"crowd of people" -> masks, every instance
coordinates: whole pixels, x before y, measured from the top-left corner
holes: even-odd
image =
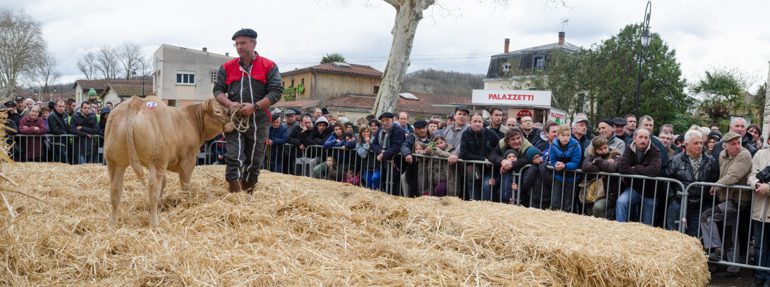
[[[108,116],[112,108],[112,103],[108,102],[103,106],[94,99],[84,101],[78,105],[74,99],[52,101],[45,103],[18,96],[15,99],[4,103],[4,108],[7,112],[8,141],[15,142],[12,151],[12,158],[19,161],[38,161],[61,162],[74,164],[81,163],[94,163],[101,162],[101,156],[98,152],[98,148],[103,144],[104,127]]]
[[[739,246],[754,236],[756,265],[770,266],[770,257],[765,250],[770,247],[770,238],[764,232],[770,211],[763,209],[770,186],[770,152],[764,146],[760,128],[739,117],[731,119],[728,132],[722,133],[717,124],[706,127],[694,126],[676,135],[671,124],[662,124],[656,136],[654,118],[646,115],[638,118],[634,115],[602,120],[593,125],[585,115],[577,115],[570,126],[553,122],[535,123],[531,117],[505,118],[500,108],[488,109],[488,118],[460,106],[443,121],[437,117],[411,122],[407,113],[384,113],[375,118],[372,114],[353,123],[339,113],[336,117],[321,109],[305,115],[293,109],[274,114],[268,142],[270,146],[269,167],[273,171],[298,174],[351,183],[404,196],[455,196],[470,200],[486,200],[590,215],[623,222],[636,221],[672,230],[684,229],[687,235],[701,238],[711,260],[748,263],[748,246]],[[731,265],[716,276],[739,276],[739,268]],[[684,188],[695,182],[714,184],[684,189],[672,182],[680,182]],[[759,271],[757,277],[760,283],[770,280],[770,274]],[[679,216],[683,204],[687,204],[684,219]],[[682,197],[687,190],[686,202]]]

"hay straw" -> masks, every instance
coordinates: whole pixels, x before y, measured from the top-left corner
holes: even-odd
[[[127,172],[118,230],[108,229],[109,186],[104,165],[13,164],[8,176],[35,191],[48,205],[26,198],[16,199],[25,209],[16,211],[27,216],[16,231],[21,239],[16,241],[0,240],[0,285],[199,286],[333,286],[356,285],[400,286],[409,285],[432,286],[510,286],[704,286],[709,280],[706,260],[698,240],[681,234],[636,224],[622,224],[594,218],[485,202],[468,202],[450,198],[400,198],[337,183],[263,172],[254,195],[227,193],[224,178],[203,175],[224,175],[224,166],[197,167],[192,180],[198,191],[189,194],[180,190],[177,176],[171,176],[162,202],[160,227],[148,228],[147,193],[132,172]]]

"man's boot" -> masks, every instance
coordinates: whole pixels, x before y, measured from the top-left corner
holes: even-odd
[[[242,181],[241,184],[242,188],[246,193],[251,194],[253,193],[253,190],[256,184],[256,182],[252,183],[249,183],[245,181]]]
[[[237,181],[229,181],[228,184],[229,185],[228,189],[230,193],[236,193],[241,191],[241,187],[240,183],[236,180]]]

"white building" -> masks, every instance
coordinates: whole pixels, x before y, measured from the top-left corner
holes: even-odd
[[[170,106],[183,106],[198,103],[211,96],[219,67],[228,60],[233,58],[226,53],[225,55],[208,52],[205,47],[201,50],[184,48],[163,44],[153,53],[153,61],[155,68],[153,75],[153,89],[158,97],[162,99]]]

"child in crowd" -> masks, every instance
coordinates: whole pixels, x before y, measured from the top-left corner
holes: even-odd
[[[329,180],[333,180],[336,181],[337,179],[337,173],[335,161],[334,157],[330,156],[328,156],[325,163],[325,179]]]
[[[353,170],[352,169],[348,169],[346,172],[343,182],[348,183],[355,186],[358,186],[360,182],[360,178],[359,175],[355,174]]]
[[[550,148],[550,165],[554,167],[555,173],[551,196],[551,208],[571,213],[576,202],[575,197],[575,183],[576,175],[573,171],[579,168],[581,163],[582,149],[578,141],[571,136],[571,129],[569,125],[562,125],[558,127],[557,136]]]
[[[428,191],[428,194],[422,194],[427,196],[431,195],[436,196],[445,196],[447,188],[447,176],[450,171],[447,162],[440,160],[432,160],[429,164],[432,168],[432,175],[433,189]],[[452,145],[447,143],[445,138],[442,136],[435,136],[431,144],[425,149],[425,154],[442,158],[448,158],[454,149]],[[430,194],[431,190],[433,194]]]

